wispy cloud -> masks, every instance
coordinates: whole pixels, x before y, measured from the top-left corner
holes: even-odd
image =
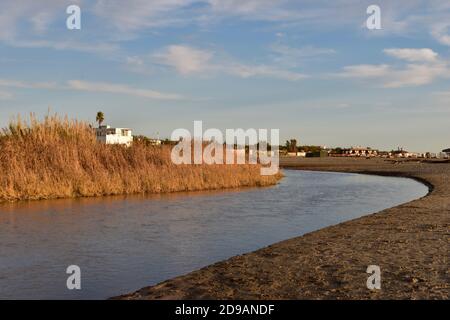
[[[440,58],[437,53],[430,49],[426,48],[419,49],[409,48],[384,49],[384,53],[388,55],[407,62],[407,65],[390,65],[386,64],[372,65],[354,65],[344,67],[342,72],[337,74],[338,77],[366,79],[370,79],[385,88],[394,88],[419,86],[429,84],[439,78],[448,77],[449,71],[448,62]]]
[[[189,7],[194,3],[200,3],[203,1],[189,0],[130,0],[125,3],[121,0],[96,0],[92,6],[92,12],[103,21],[103,23],[121,32],[129,33],[144,29],[155,28],[159,28],[169,26],[185,25],[186,23],[190,23],[195,12],[189,11]],[[124,6],[126,6],[126,14],[124,14]],[[189,19],[189,13],[193,14]]]
[[[357,65],[345,66],[342,72],[338,74],[339,77],[352,78],[376,78],[386,76],[391,70],[390,66],[385,64],[375,65],[369,65],[366,64],[362,65]]]
[[[9,87],[18,88],[39,89],[57,89],[58,87],[56,83],[52,82],[31,82],[14,80],[4,79],[0,79],[0,87]]]
[[[83,52],[90,53],[94,53],[101,54],[114,52],[119,50],[119,46],[117,44],[103,43],[86,43],[75,41],[59,41],[37,40],[10,40],[5,43],[13,47],[24,48],[48,48],[58,50],[67,50]]]
[[[210,51],[193,48],[185,45],[172,45],[153,55],[154,61],[160,64],[172,67],[180,74],[185,75],[210,71],[216,67],[212,65],[211,60],[214,54]]]
[[[406,60],[412,62],[433,62],[437,61],[438,54],[431,49],[427,48],[416,49],[404,48],[394,48],[390,49],[385,49],[384,52],[386,54],[399,59]]]
[[[336,53],[335,49],[327,48],[321,48],[310,45],[301,47],[294,47],[281,43],[277,43],[270,46],[270,50],[273,56],[273,61],[278,64],[289,67],[296,67],[300,65],[303,65],[312,59],[316,59],[322,56],[332,55]]]
[[[51,0],[34,1],[30,0],[17,1],[11,0],[2,0],[1,4],[0,19],[0,40],[8,40],[8,41],[21,38],[24,34],[28,35],[32,34],[37,35],[41,35],[47,31],[48,31],[49,27],[61,14],[65,12],[65,8],[64,3]],[[77,0],[74,0],[73,3],[81,3]]]
[[[176,28],[187,26],[201,26],[205,24],[216,24],[226,19],[232,19],[270,22],[284,30],[292,27],[297,28],[305,26],[319,29],[349,26],[360,31],[366,19],[365,9],[369,3],[365,3],[358,0],[338,0],[331,2],[313,2],[309,0],[290,1],[286,0],[149,0],[129,0],[125,3],[121,0],[74,0],[69,4],[78,4],[90,18],[90,27],[95,26],[95,35],[104,41],[103,48],[99,51],[106,51],[108,46],[114,46],[114,42],[141,36],[165,27]],[[0,15],[0,40],[9,45],[26,47],[39,46],[59,50],[76,50],[97,53],[96,49],[88,49],[93,43],[89,35],[80,34],[76,45],[70,45],[65,37],[68,33],[64,29],[65,8],[68,3],[52,0],[42,0],[38,1],[26,0],[19,1],[11,0],[2,0]],[[442,44],[450,45],[449,25],[450,11],[447,0],[433,0],[401,1],[380,0],[376,3],[382,7],[383,31],[376,34],[407,34],[425,31]]]
[[[207,2],[209,6],[205,14],[208,14],[217,18],[219,16],[229,16],[252,20],[279,21],[290,21],[303,18],[307,16],[304,12],[307,10],[301,10],[295,6],[295,2],[283,0],[248,0],[244,1],[236,0],[230,0],[226,1],[218,0],[208,0]]]
[[[229,74],[239,76],[243,78],[256,77],[268,77],[291,81],[295,81],[304,79],[308,77],[306,74],[299,73],[290,71],[267,65],[248,65],[235,63],[229,65],[221,66],[220,69]]]
[[[168,93],[164,93],[152,90],[132,87],[124,84],[118,84],[102,82],[92,82],[77,80],[71,80],[67,83],[69,89],[84,91],[95,92],[99,92],[117,94],[122,94],[145,98],[153,99],[166,100],[179,100],[183,98],[183,97],[177,94]]]
[[[52,82],[30,82],[6,79],[0,79],[0,87],[7,87],[23,89],[35,89],[58,90],[73,90],[100,93],[123,94],[137,97],[160,100],[175,100],[186,99],[182,96],[177,94],[161,92],[153,90],[133,87],[128,85],[104,82],[96,82],[77,80],[70,80],[63,84],[59,84]],[[10,96],[6,93],[4,93],[4,98]]]
[[[65,27],[66,9],[68,4],[52,0],[43,0],[37,1],[25,0],[21,1],[7,0],[2,0],[1,4],[0,19],[0,42],[8,46],[18,48],[43,48],[47,49],[76,51],[97,54],[109,53],[119,50],[119,44],[109,41],[110,37],[105,36],[101,37],[102,41],[94,41],[90,36],[92,32],[88,34],[81,34],[69,33]],[[77,4],[87,11],[89,3],[82,0],[72,0],[70,4]],[[107,36],[106,30],[100,32]]]
[[[450,35],[449,33],[450,23],[446,22],[439,22],[434,24],[433,23],[430,34],[440,43],[447,46],[450,46]]]
[[[213,51],[195,48],[185,45],[171,45],[152,56],[155,63],[172,68],[180,74],[185,75],[197,74],[199,75],[226,74],[243,78],[256,77],[270,77],[293,81],[303,79],[307,75],[278,68],[274,66],[266,65],[252,65],[243,63],[229,57],[219,57]]]

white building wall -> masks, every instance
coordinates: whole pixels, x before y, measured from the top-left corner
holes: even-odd
[[[111,128],[108,126],[102,126],[96,130],[96,135],[97,141],[107,144],[118,144],[130,146],[133,140],[132,133],[131,129],[123,128]]]
[[[107,135],[105,141],[106,144],[120,144],[131,145],[132,141],[132,136],[123,136],[119,135],[115,134],[117,135]]]

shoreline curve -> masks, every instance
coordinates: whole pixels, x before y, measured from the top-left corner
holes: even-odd
[[[112,299],[279,299],[450,299],[450,276],[448,258],[450,243],[450,164],[403,161],[394,163],[381,159],[320,158],[316,159],[283,159],[280,164],[286,169],[354,173],[411,178],[428,186],[428,194],[415,200],[371,214],[347,221],[273,244],[252,252],[232,257],[192,272]],[[366,288],[366,267],[372,264],[379,265],[382,273],[382,289],[373,291]]]

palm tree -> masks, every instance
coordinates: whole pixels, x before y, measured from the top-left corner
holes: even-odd
[[[98,122],[99,126],[100,127],[104,120],[104,113],[100,111],[98,113],[97,111],[96,120]]]
[[[297,140],[295,139],[291,139],[290,142],[290,152],[297,152]]]

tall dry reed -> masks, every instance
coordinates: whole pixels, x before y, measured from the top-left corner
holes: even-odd
[[[41,122],[34,115],[30,115],[29,121],[25,122],[19,117],[0,133],[0,201],[26,200],[139,193],[156,193],[231,188],[253,186],[265,186],[274,184],[281,176],[260,176],[260,165],[173,165],[170,156],[171,146],[149,146],[136,141],[129,148],[118,145],[107,145],[97,142],[92,128],[86,123],[53,115],[45,117]]]

